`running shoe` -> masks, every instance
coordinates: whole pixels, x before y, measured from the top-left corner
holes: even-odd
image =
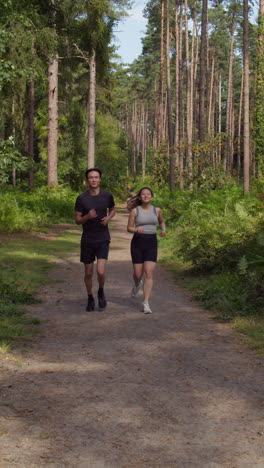
[[[88,302],[87,304],[86,311],[94,311],[95,309],[95,301],[93,295],[88,295]]]
[[[132,286],[131,295],[132,297],[136,297],[140,289],[143,285],[143,279],[141,279],[138,284],[139,285],[134,284],[133,288]]]
[[[101,310],[106,308],[107,304],[106,298],[105,297],[103,288],[99,288],[98,293],[98,305],[100,310],[101,308]]]
[[[142,305],[142,312],[145,314],[151,314],[152,312],[152,310],[151,310],[148,302],[143,302]]]

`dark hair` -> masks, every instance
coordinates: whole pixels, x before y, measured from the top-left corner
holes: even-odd
[[[96,168],[90,168],[86,170],[85,175],[86,179],[88,178],[88,174],[93,171],[95,171],[99,173],[101,179],[102,175],[102,171],[100,169]]]
[[[153,198],[154,194],[151,188],[147,187],[142,187],[135,196],[131,197],[127,202],[127,207],[128,211],[133,211],[131,210],[138,206],[142,204],[142,202],[140,199],[141,194],[143,190],[149,190]]]

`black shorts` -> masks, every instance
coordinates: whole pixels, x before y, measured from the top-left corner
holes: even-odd
[[[139,234],[135,233],[133,237],[131,243],[131,255],[133,264],[141,264],[147,261],[157,262],[157,238],[156,234]]]
[[[110,241],[105,241],[98,243],[90,243],[85,241],[81,241],[81,250],[80,261],[85,264],[90,264],[94,262],[96,258],[99,259],[108,259],[109,247]]]

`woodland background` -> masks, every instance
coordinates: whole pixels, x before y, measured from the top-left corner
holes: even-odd
[[[121,64],[112,39],[116,25],[128,13],[132,2],[128,0],[2,0],[0,6],[0,81],[1,107],[0,136],[0,182],[1,186],[0,231],[5,232],[25,231],[40,229],[49,224],[72,221],[74,201],[77,193],[85,190],[84,175],[85,168],[99,166],[103,172],[103,185],[122,201],[144,184],[154,188],[156,204],[162,207],[168,224],[168,235],[161,247],[164,261],[185,276],[185,281],[207,305],[228,319],[240,316],[249,316],[260,324],[264,335],[263,314],[264,218],[263,211],[264,189],[264,0],[252,5],[246,0],[201,0],[151,0],[146,2],[147,31],[142,41],[142,54],[131,64]],[[16,290],[27,291],[29,286],[21,283],[7,261],[2,261],[3,268],[0,277],[2,316],[9,317],[13,308],[11,282]],[[253,10],[259,12],[257,24],[251,22]]]

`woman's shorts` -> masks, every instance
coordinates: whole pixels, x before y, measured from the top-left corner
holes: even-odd
[[[131,244],[131,255],[133,264],[141,264],[147,261],[157,262],[157,238],[156,234],[141,234],[135,233],[132,239]]]
[[[109,241],[105,241],[98,243],[88,243],[84,241],[81,241],[81,250],[80,261],[85,264],[90,264],[94,262],[96,258],[99,259],[108,259],[109,247],[110,242]]]

